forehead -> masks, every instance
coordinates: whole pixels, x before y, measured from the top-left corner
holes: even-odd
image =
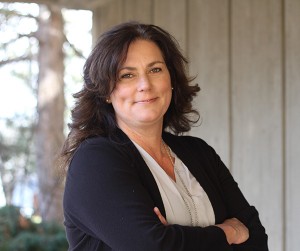
[[[129,45],[126,57],[124,62],[124,66],[125,65],[129,63],[137,63],[143,61],[151,61],[151,60],[155,61],[159,60],[164,62],[163,55],[160,49],[157,45],[157,44],[151,41],[138,39],[140,40],[133,41],[130,45]]]

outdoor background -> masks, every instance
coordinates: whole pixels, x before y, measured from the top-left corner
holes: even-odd
[[[201,92],[194,102],[202,117],[201,125],[192,130],[191,134],[201,137],[214,147],[230,170],[250,203],[256,206],[269,237],[270,251],[298,251],[300,246],[298,226],[300,225],[299,168],[300,140],[300,0],[90,0],[86,1],[72,0],[35,0],[36,4],[14,4],[0,3],[0,165],[1,176],[0,204],[21,206],[21,214],[6,206],[0,209],[0,243],[6,243],[5,250],[31,250],[28,243],[34,238],[36,244],[41,246],[40,250],[66,250],[62,224],[61,198],[63,190],[63,177],[55,165],[55,157],[68,130],[66,124],[69,119],[69,110],[73,102],[71,94],[81,88],[81,70],[92,44],[101,33],[113,25],[129,20],[133,20],[160,25],[174,35],[190,62],[189,71],[201,88]],[[45,240],[56,243],[52,248],[45,249]],[[17,218],[8,224],[7,215],[13,216],[12,210]],[[13,243],[24,243],[16,249]]]

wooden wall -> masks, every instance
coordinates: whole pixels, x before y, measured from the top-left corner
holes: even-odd
[[[283,91],[284,101],[283,105],[284,127],[284,133],[283,137],[284,141],[284,163],[283,170],[284,176],[285,208],[284,206],[286,237],[286,251],[292,250],[296,250],[300,248],[299,228],[300,222],[300,218],[299,214],[300,210],[300,197],[299,193],[300,189],[300,119],[300,0],[285,0],[283,15],[284,13],[283,51],[284,55],[282,65],[284,70],[283,87]]]
[[[194,102],[202,116],[201,126],[193,129],[192,134],[203,138],[216,149],[234,176],[248,200],[258,208],[260,216],[269,236],[269,248],[273,251],[299,251],[300,241],[298,230],[300,223],[300,197],[298,193],[300,189],[300,67],[300,0],[130,0],[115,0],[110,3],[94,11],[94,37],[113,25],[124,21],[133,20],[160,25],[176,37],[190,62],[190,73],[197,76],[196,81],[203,90]]]

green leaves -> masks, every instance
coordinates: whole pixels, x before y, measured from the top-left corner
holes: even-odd
[[[35,224],[29,219],[21,215],[18,207],[11,206],[7,206],[0,209],[0,251],[66,251],[68,246],[63,226],[53,222],[44,222],[40,224]]]

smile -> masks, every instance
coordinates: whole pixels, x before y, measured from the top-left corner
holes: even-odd
[[[158,99],[156,98],[151,98],[153,99],[149,99],[141,100],[134,103],[144,104],[151,103],[155,101],[156,100]]]

